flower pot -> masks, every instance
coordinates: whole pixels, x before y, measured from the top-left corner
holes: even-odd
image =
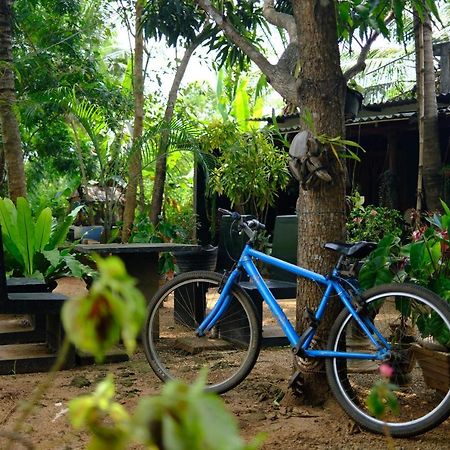
[[[362,105],[363,95],[359,92],[351,88],[347,88],[346,92],[345,105],[344,112],[345,110],[345,119],[354,119],[358,114]]]
[[[448,392],[450,385],[450,352],[431,349],[421,345],[415,344],[412,347],[414,354],[423,372],[425,382],[429,387],[444,393]]]
[[[193,250],[181,251],[174,254],[179,273],[202,270],[214,271],[217,263],[218,248],[210,245]]]

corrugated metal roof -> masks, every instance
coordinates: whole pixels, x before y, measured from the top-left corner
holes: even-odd
[[[384,103],[376,103],[367,105],[363,105],[359,116],[353,119],[348,119],[345,125],[364,124],[384,121],[407,120],[417,115],[416,110],[397,111],[390,113],[382,113],[385,109],[395,108],[408,105],[416,105],[415,92],[410,92]],[[450,93],[437,95],[437,103],[441,105],[449,105],[438,108],[438,114],[450,115]],[[275,117],[276,122],[281,124],[291,119],[299,118],[299,114],[295,113]],[[267,117],[253,120],[265,121],[269,123],[273,123],[273,117]],[[283,131],[293,131],[298,129],[297,125],[284,128],[283,126]],[[380,112],[380,114],[374,114],[374,112]]]
[[[401,112],[390,114],[381,114],[366,116],[358,117],[354,119],[350,119],[346,121],[345,126],[353,126],[365,124],[369,124],[385,122],[402,121],[407,121],[412,119],[417,116],[417,111],[410,111],[408,112]],[[296,132],[300,131],[300,125],[295,124],[290,126],[285,127],[281,127],[281,131],[289,133]],[[450,106],[445,108],[439,108],[438,111],[439,116],[450,116]],[[294,115],[290,115],[289,118],[297,118],[298,116]]]

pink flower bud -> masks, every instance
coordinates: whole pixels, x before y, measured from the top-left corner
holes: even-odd
[[[380,374],[385,377],[387,378],[391,378],[394,373],[394,369],[388,364],[384,363],[385,364],[380,365],[379,370]]]

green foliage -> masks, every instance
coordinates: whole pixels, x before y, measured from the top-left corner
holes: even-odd
[[[400,236],[402,231],[402,216],[397,210],[384,207],[379,207],[371,205],[364,206],[365,199],[355,190],[352,195],[347,197],[350,205],[350,211],[347,222],[348,240],[354,242],[363,240],[379,242],[385,236],[391,234],[396,236]]]
[[[196,226],[195,216],[193,215],[191,211],[178,212],[178,214],[174,215],[169,220],[162,218],[155,226],[150,220],[147,214],[139,214],[137,217],[133,226],[129,242],[146,243],[174,242],[177,243],[189,243],[193,241],[194,230]],[[158,262],[158,269],[160,274],[172,274],[176,269],[173,255],[169,252],[164,252],[160,254]]]
[[[19,196],[16,207],[12,201],[6,198],[0,200],[0,222],[2,229],[2,235],[5,249],[8,270],[15,275],[28,276],[48,279],[53,279],[63,275],[70,275],[80,277],[91,272],[89,268],[81,264],[71,253],[70,248],[58,249],[65,241],[68,231],[81,207],[76,208],[66,215],[65,219],[58,224],[53,221],[51,209],[48,207],[42,210],[35,220],[29,204],[26,199]]]
[[[136,346],[136,337],[139,333],[145,316],[145,300],[142,294],[135,286],[136,282],[127,273],[123,262],[117,257],[110,257],[106,259],[96,258],[99,274],[86,295],[71,299],[63,304],[62,319],[69,340],[81,350],[94,355],[97,361],[102,361],[108,350],[122,340],[128,353],[132,354]]]
[[[216,150],[220,152],[217,158],[217,166],[211,171],[209,183],[210,190],[219,194],[225,194],[231,201],[233,205],[259,217],[263,217],[269,205],[273,205],[279,191],[287,185],[288,179],[287,162],[288,154],[283,150],[275,147],[269,130],[252,130],[246,133],[239,132],[236,124],[229,122],[224,124],[216,123],[207,127],[203,140],[203,146],[211,151]]]
[[[317,142],[326,148],[330,149],[332,153],[342,167],[342,164],[340,158],[352,159],[360,162],[360,159],[356,152],[359,150],[365,152],[361,145],[353,141],[341,138],[340,136],[332,137],[326,134],[318,134],[315,126],[314,119],[310,111],[304,111],[301,118],[313,135]],[[354,152],[351,148],[355,148]]]
[[[450,302],[450,242],[449,238],[450,220],[450,210],[446,204],[442,202],[444,212],[426,217],[427,224],[414,232],[410,242],[404,245],[400,245],[400,239],[392,235],[386,236],[364,262],[359,274],[359,280],[362,288],[367,289],[375,285],[395,281],[401,282],[407,281],[421,285],[431,290],[448,302]],[[431,336],[441,344],[450,348],[450,337],[440,318],[433,313],[417,314],[413,317],[423,337]]]
[[[177,0],[157,0],[155,1],[145,2],[143,21],[143,29],[147,39],[155,39],[159,40],[165,38],[169,46],[175,46],[179,43],[179,39],[183,39],[189,43],[195,40],[196,36],[205,20],[204,17],[194,3]]]
[[[242,76],[239,70],[229,69],[226,73],[223,67],[218,73],[216,89],[216,101],[217,108],[224,122],[235,120],[238,126],[240,131],[244,132],[253,129],[259,128],[259,123],[249,119],[261,117],[263,112],[263,95],[268,85],[266,78],[262,75],[256,82],[256,86],[251,78]]]
[[[177,382],[168,382],[160,395],[142,398],[137,406],[134,414],[130,416],[119,403],[113,401],[114,389],[113,378],[109,377],[99,384],[94,394],[80,397],[71,401],[69,405],[69,411],[72,424],[77,428],[87,428],[93,436],[87,448],[93,450],[120,450],[128,448],[131,443],[138,443],[152,450],[257,450],[261,446],[263,439],[261,435],[247,445],[239,436],[237,423],[233,416],[226,410],[223,401],[216,395],[204,392],[202,379],[190,387]]]
[[[377,418],[382,420],[386,413],[391,412],[394,414],[399,414],[399,404],[396,396],[394,392],[398,387],[390,383],[386,383],[385,381],[377,381],[372,388],[367,399],[367,406],[370,412]]]
[[[99,383],[94,393],[89,395],[84,395],[74,399],[69,402],[69,413],[72,426],[76,429],[86,428],[93,435],[87,447],[87,450],[118,450],[127,448],[127,444],[129,439],[130,421],[130,416],[124,407],[113,400],[115,389],[112,376],[108,375],[106,379]]]
[[[75,88],[78,95],[100,105],[107,106],[109,123],[127,116],[131,110],[130,95],[124,94],[121,88],[121,73],[117,74],[107,66],[118,58],[113,56],[107,58],[103,50],[110,45],[113,34],[107,11],[109,7],[102,0],[52,1],[15,0],[14,4],[15,22],[13,54],[17,74],[16,87],[24,152],[27,157],[27,173],[29,186],[34,190],[44,180],[56,183],[59,177],[69,174],[72,179],[79,179],[79,169],[70,128],[65,120],[65,113],[61,106],[61,100]],[[90,157],[87,167],[95,166]]]

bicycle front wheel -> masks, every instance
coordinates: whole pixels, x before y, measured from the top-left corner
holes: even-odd
[[[386,361],[330,358],[326,363],[328,382],[337,400],[343,408],[357,423],[374,432],[383,433],[387,430],[393,437],[408,437],[423,433],[442,423],[450,414],[450,388],[448,380],[449,370],[447,366],[447,381],[436,379],[436,374],[429,375],[423,363],[423,348],[442,350],[435,356],[440,358],[444,349],[441,344],[450,342],[450,308],[444,301],[430,291],[419,286],[407,284],[390,284],[376,287],[363,294],[360,311],[367,321],[371,322],[390,345],[390,356]],[[346,309],[338,317],[330,332],[328,348],[338,351],[361,353],[375,353],[375,347]],[[436,358],[435,367],[440,364]],[[376,406],[381,408],[375,413]],[[395,397],[389,397],[391,391]],[[385,365],[380,371],[380,364]]]
[[[178,275],[159,290],[149,304],[147,320],[143,332],[143,341],[146,357],[157,376],[164,381],[177,380],[190,384],[194,382],[203,368],[207,368],[207,379],[206,390],[221,393],[228,391],[241,382],[253,368],[259,354],[261,339],[260,321],[251,300],[245,292],[237,286],[233,287],[231,303],[208,334],[202,337],[196,336],[195,330],[217,302],[223,277],[219,274],[212,272],[191,272]]]

